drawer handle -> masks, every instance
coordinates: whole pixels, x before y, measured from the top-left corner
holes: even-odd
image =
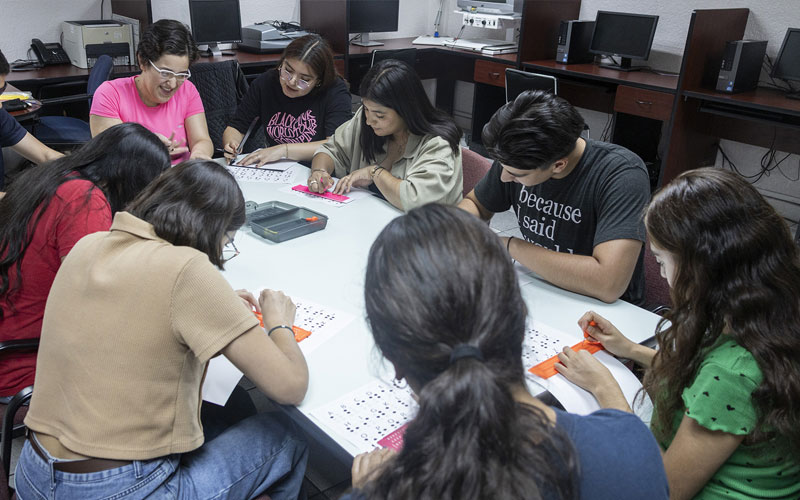
[[[496,72],[493,72],[489,73],[489,76],[495,79],[498,79],[500,77],[500,73]]]
[[[635,102],[640,105],[652,106],[654,102],[650,101],[645,101],[638,99]]]

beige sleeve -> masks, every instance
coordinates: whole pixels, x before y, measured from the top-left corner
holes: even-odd
[[[255,315],[250,311],[217,269],[208,260],[207,256],[200,254],[188,261],[179,275],[173,288],[170,307],[170,319],[173,333],[179,341],[191,349],[200,362],[206,362],[239,336],[259,325]]]
[[[324,144],[318,148],[315,154],[321,153],[326,154],[332,158],[334,162],[334,176],[340,178],[346,175],[353,170],[360,168],[361,157],[362,157],[359,141],[363,109],[359,109],[356,113],[353,118],[339,126],[329,140]]]
[[[461,200],[463,187],[463,176],[460,149],[456,154],[443,138],[436,136],[426,136],[417,156],[407,168],[405,178],[401,184],[399,194],[403,209],[407,211],[422,205],[434,202],[448,204],[456,204]]]

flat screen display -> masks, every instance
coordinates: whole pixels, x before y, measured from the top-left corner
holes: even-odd
[[[239,5],[239,0],[189,0],[192,34],[196,44],[241,42],[241,32],[241,21]]]
[[[787,32],[775,63],[772,75],[774,77],[789,80],[796,80],[800,81],[800,29],[794,28],[790,28]]]
[[[398,30],[399,4],[399,0],[349,0],[349,33],[356,33],[392,32]]]
[[[602,11],[598,11],[589,51],[595,53],[620,56],[632,59],[648,59],[659,16]]]

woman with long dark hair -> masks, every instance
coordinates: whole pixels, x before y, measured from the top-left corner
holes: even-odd
[[[350,498],[389,499],[570,499],[667,498],[666,480],[656,441],[638,417],[613,410],[604,410],[582,417],[555,410],[533,397],[525,388],[522,348],[527,313],[511,261],[496,235],[483,223],[458,208],[433,204],[415,209],[389,223],[370,250],[365,283],[366,315],[377,347],[394,368],[397,379],[405,379],[418,397],[420,411],[407,427],[402,450],[396,455],[383,451],[355,457],[352,484],[358,489]]]
[[[212,158],[213,144],[209,136],[203,103],[195,86],[188,80],[191,76],[190,66],[198,57],[198,50],[188,27],[179,21],[162,18],[146,27],[137,48],[137,63],[142,73],[129,77],[110,80],[100,85],[93,97],[90,115],[90,123],[93,136],[114,125],[125,122],[139,123],[156,134],[168,148],[174,164],[190,158]]]
[[[669,284],[673,308],[659,324],[656,334],[660,349],[656,351],[631,342],[610,323],[592,311],[584,315],[578,323],[615,355],[635,360],[648,368],[643,385],[656,404],[652,428],[663,449],[672,498],[798,498],[800,494],[800,341],[800,254],[784,221],[751,184],[732,172],[711,168],[686,171],[657,193],[646,210],[645,221],[651,247]],[[595,395],[602,406],[628,409],[614,380],[586,352],[564,352],[560,372]]]
[[[367,72],[359,88],[363,106],[350,121],[340,127],[329,141],[314,154],[308,185],[309,190],[322,193],[333,186],[332,174],[341,179],[333,191],[338,194],[348,193],[352,187],[368,187],[381,195],[394,206],[406,211],[431,202],[454,204],[462,200],[463,178],[459,143],[461,134],[452,117],[434,107],[430,102],[415,70],[403,61],[388,59],[376,64]]]
[[[250,499],[267,492],[272,499],[296,499],[302,483],[308,449],[291,424],[270,412],[247,417],[205,443],[199,412],[202,382],[209,359],[222,353],[268,396],[280,404],[299,404],[309,384],[307,366],[292,332],[296,306],[282,293],[265,289],[257,301],[250,295],[250,302],[260,308],[267,333],[221,274],[236,231],[245,221],[245,202],[235,179],[220,164],[205,160],[189,160],[165,172],[114,218],[110,231],[89,235],[78,243],[60,269],[48,299],[39,352],[36,386],[25,422],[31,432],[17,464],[17,491],[21,498],[64,498],[139,498]]]
[[[223,142],[227,157],[232,158],[252,121],[258,116],[266,136],[267,146],[250,154],[243,159],[241,164],[259,166],[282,159],[310,162],[316,150],[343,123],[352,118],[351,99],[347,84],[336,72],[333,53],[327,41],[318,35],[310,34],[294,39],[285,49],[276,70],[270,69],[256,79],[251,85],[223,134]]]
[[[150,182],[170,165],[166,147],[149,131],[137,124],[121,124],[105,131],[71,154],[22,173],[0,201],[0,333],[0,340],[39,338],[47,296],[60,265],[77,241],[88,234],[110,228],[113,214],[120,210]],[[36,358],[35,352],[4,357],[0,370],[0,396],[8,397],[33,383]]]

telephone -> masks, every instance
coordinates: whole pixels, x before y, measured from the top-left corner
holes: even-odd
[[[35,37],[31,43],[31,47],[40,63],[43,65],[49,65],[66,64],[70,63],[69,57],[62,47],[60,43],[49,43],[45,44]]]

